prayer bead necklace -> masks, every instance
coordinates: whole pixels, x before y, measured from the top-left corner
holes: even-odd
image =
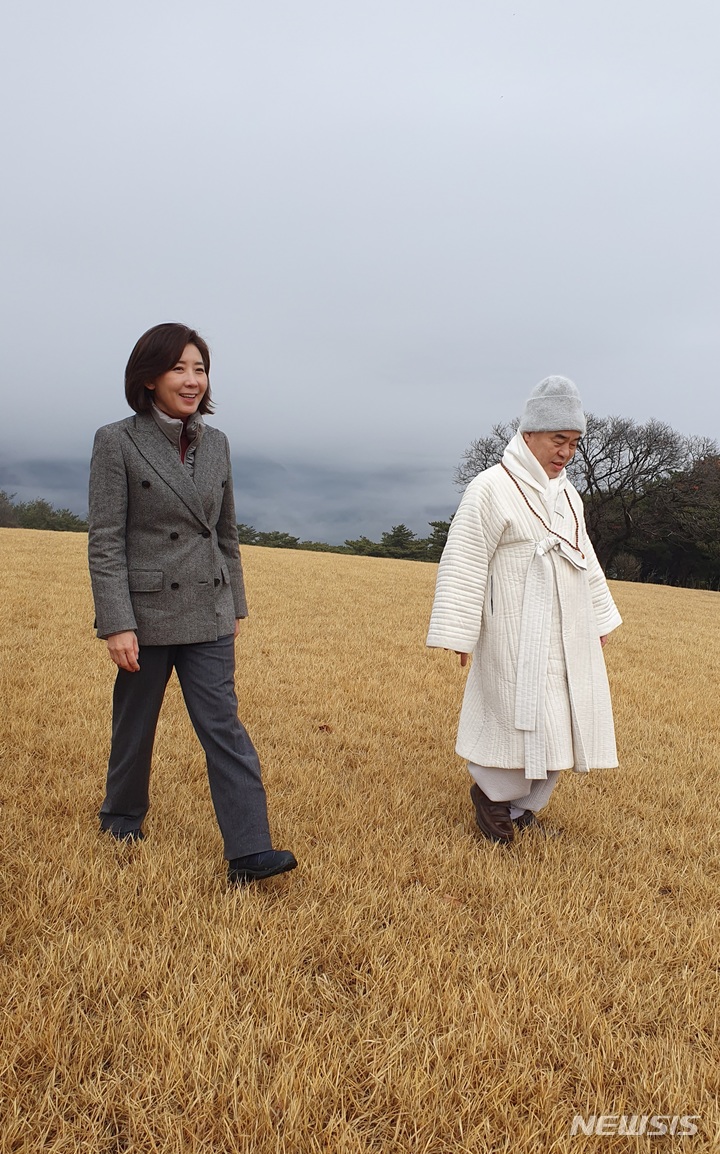
[[[581,558],[585,560],[585,555],[579,547],[579,522],[575,511],[566,489],[564,491],[569,506],[572,514],[575,525],[576,535],[574,543],[550,527],[543,518],[533,507],[527,497],[518,481],[504,463],[500,462],[501,466],[510,478],[520,493],[526,505],[535,516],[542,524],[547,532],[557,537],[576,551],[580,553]]]

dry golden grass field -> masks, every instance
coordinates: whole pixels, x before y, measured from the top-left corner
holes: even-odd
[[[615,701],[621,769],[583,776],[565,773],[545,816],[565,832],[555,841],[527,832],[506,849],[475,836],[466,770],[452,750],[464,675],[455,656],[423,648],[436,567],[410,562],[251,548],[243,551],[252,614],[237,643],[240,711],[262,755],[276,845],[296,851],[299,870],[253,888],[229,892],[200,749],[187,721],[177,683],[171,681],[158,735],[147,841],[122,847],[96,832],[108,745],[113,668],[95,636],[83,535],[0,529],[1,644],[0,797],[0,1152],[211,1154],[559,1152],[720,1149],[718,993],[720,594],[627,584],[613,586],[625,623],[605,649]],[[695,1137],[570,1136],[573,1117],[592,1115],[699,1115]]]

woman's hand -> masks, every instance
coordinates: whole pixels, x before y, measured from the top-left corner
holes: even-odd
[[[135,631],[127,631],[110,635],[107,639],[107,646],[109,655],[112,660],[119,668],[129,672],[139,671],[140,667],[138,662],[139,646]]]
[[[240,630],[241,618],[235,618],[234,638],[237,638]]]

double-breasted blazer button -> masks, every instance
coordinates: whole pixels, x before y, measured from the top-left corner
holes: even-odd
[[[214,582],[215,587],[218,587],[220,584],[220,579],[215,577]]]
[[[203,530],[201,534],[203,538],[210,538],[211,536],[211,532],[207,530]]]
[[[172,582],[171,584],[171,588],[172,590],[176,590],[180,587],[178,582]]]
[[[170,539],[173,540],[177,540],[179,536],[180,535],[176,532],[171,532],[170,535]]]
[[[149,488],[151,483],[147,480],[143,480],[142,483],[142,487],[145,488]]]
[[[221,486],[225,488],[226,482],[224,479],[221,483]]]

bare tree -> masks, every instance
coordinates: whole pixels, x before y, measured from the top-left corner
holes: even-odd
[[[568,468],[572,481],[580,491],[591,496],[623,494],[642,495],[651,484],[671,474],[690,468],[700,459],[717,453],[717,445],[710,438],[686,437],[654,418],[642,425],[631,419],[614,416],[602,418],[589,413],[587,417],[587,431],[580,441],[576,455]]]
[[[489,436],[472,441],[455,473],[455,484],[462,489],[480,472],[496,464],[501,460],[504,449],[516,432],[521,420],[517,417],[506,423],[498,423],[493,425]]]
[[[600,417],[588,412],[586,433],[579,442],[577,453],[568,468],[569,477],[584,497],[588,528],[602,564],[606,565],[633,535],[635,511],[647,491],[661,480],[693,468],[699,461],[718,454],[718,445],[711,438],[682,435],[663,422],[652,419],[644,423],[616,416]],[[516,419],[508,423],[495,425],[489,436],[472,442],[456,472],[456,484],[462,488],[479,472],[500,460],[505,446],[516,430],[520,421]]]
[[[607,566],[613,557],[634,536],[636,512],[646,493],[661,481],[693,468],[699,460],[718,453],[717,445],[709,438],[684,436],[665,423],[652,419],[644,423],[616,416],[603,418],[587,413],[587,430],[568,469],[569,476],[585,499],[587,525],[602,564]]]

